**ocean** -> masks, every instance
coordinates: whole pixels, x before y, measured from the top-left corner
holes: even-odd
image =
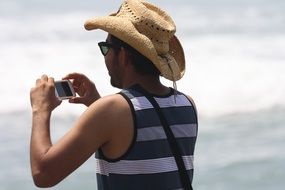
[[[186,75],[177,83],[178,89],[192,96],[196,103],[199,114],[199,133],[195,153],[195,168],[193,184],[195,190],[284,190],[285,163],[285,140],[285,74],[285,2],[281,0],[179,0],[175,1],[151,0],[151,2],[160,6],[172,16],[177,28],[177,34],[185,50],[186,62]],[[31,112],[29,98],[29,93],[37,78],[44,74],[60,79],[69,72],[81,72],[93,80],[102,95],[119,92],[109,84],[109,77],[97,44],[106,39],[106,33],[99,31],[86,32],[83,27],[84,21],[90,17],[106,15],[117,10],[121,1],[117,0],[99,1],[94,0],[74,1],[0,0],[0,84],[1,88],[0,121],[0,190],[26,190],[37,189],[33,183],[30,170],[29,155],[29,145],[31,129]],[[86,108],[81,105],[72,105],[65,102],[53,112],[51,124],[52,141],[55,142],[70,129],[75,121]],[[86,163],[56,186],[48,189],[60,190],[96,189],[95,162],[92,156]],[[162,80],[165,85],[172,86],[171,82]]]

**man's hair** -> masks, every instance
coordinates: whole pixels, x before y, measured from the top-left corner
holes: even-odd
[[[160,72],[150,60],[140,53],[135,49],[123,41],[112,35],[110,35],[110,38],[111,42],[117,46],[126,48],[129,51],[130,55],[131,62],[133,65],[136,72],[143,75],[149,75],[156,76],[160,75]]]

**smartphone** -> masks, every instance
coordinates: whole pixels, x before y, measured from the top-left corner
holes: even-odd
[[[68,80],[58,80],[60,81],[55,81],[55,91],[56,95],[60,100],[69,99],[76,96],[75,93],[74,89],[70,81]]]

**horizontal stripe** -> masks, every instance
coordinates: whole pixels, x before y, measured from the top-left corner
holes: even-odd
[[[134,107],[135,111],[140,110],[148,109],[153,108],[152,104],[150,103],[146,97],[142,96],[143,97],[138,97],[131,99],[131,101]]]
[[[139,129],[140,128],[150,127],[157,126],[161,125],[159,118],[154,109],[150,109],[146,110],[142,110],[138,111],[135,112],[137,128]]]
[[[137,141],[146,141],[162,139],[166,139],[166,135],[162,126],[157,126],[159,127],[153,127],[138,129],[137,132]],[[170,126],[171,129],[173,133],[176,138],[189,137],[195,137],[197,133],[197,125],[195,124],[184,124],[182,125],[176,125]]]
[[[160,158],[165,157],[169,157],[173,155],[170,149],[168,140],[166,139],[159,139],[161,140],[136,142],[126,156],[126,158],[130,160],[149,159]],[[177,142],[180,147],[182,151],[182,155],[193,155],[195,145],[196,137],[188,137],[186,138],[179,138],[178,137]]]
[[[191,124],[197,123],[196,114],[193,108],[188,106],[189,107],[184,107],[164,108],[162,109],[163,113],[164,113],[169,125]],[[137,127],[140,128],[151,127],[160,126],[161,124],[158,116],[154,109],[148,109],[146,110],[140,110],[135,112],[137,124]]]
[[[194,155],[196,141],[196,137],[190,137],[186,138],[180,138],[176,140],[178,144],[181,149],[182,153],[182,155]],[[184,143],[189,143],[185,145]]]
[[[120,159],[131,160],[152,159],[167,157],[173,156],[167,140],[165,139],[160,139],[162,140],[148,141],[143,141],[134,143],[132,147],[127,154],[126,154]],[[195,147],[196,137],[188,137],[186,138],[179,138],[178,137],[177,142],[182,151],[182,155],[193,155],[195,150]],[[103,152],[98,150],[95,155],[95,158],[103,159],[107,159],[104,157]],[[115,162],[118,160],[108,160],[111,162]]]
[[[165,108],[175,106],[173,107],[188,106],[192,106],[192,105],[188,99],[183,95],[181,94],[176,94],[178,95],[173,95],[167,98],[158,98],[154,97],[157,102],[161,108]]]
[[[197,124],[197,118],[196,113],[194,108],[192,107],[186,106],[188,107],[181,107],[163,108],[161,109],[164,115],[167,120],[169,125],[180,124],[186,123],[195,124],[193,123]],[[179,123],[176,122],[180,121],[179,122]]]
[[[96,173],[109,176],[109,174],[122,174],[126,175],[145,174],[163,173],[165,172],[178,171],[177,166],[174,157],[167,157],[165,158],[154,159],[142,160],[123,160],[116,162],[108,162],[104,160],[96,159]],[[193,156],[191,155],[189,156],[183,156],[183,160],[187,171],[193,169]]]
[[[174,97],[173,95],[167,98],[155,98],[155,99],[161,108],[173,107],[188,106],[192,106],[187,98],[183,95],[176,95],[176,101],[175,103]],[[149,101],[145,96],[141,96],[141,97],[132,98],[131,101],[133,105],[135,110],[141,110],[153,108],[152,104]]]
[[[179,175],[177,171],[173,171],[175,172],[169,172],[157,174],[150,174],[128,175],[121,175],[113,174],[109,176],[106,176],[97,174],[98,184],[99,187],[106,187],[103,189],[112,190],[150,190],[181,190],[183,189],[181,184]],[[190,181],[192,181],[193,171],[194,170],[188,170],[187,172],[190,177]]]

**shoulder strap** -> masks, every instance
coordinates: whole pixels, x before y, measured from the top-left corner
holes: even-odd
[[[189,176],[188,176],[187,172],[182,156],[181,151],[175,138],[174,135],[171,130],[167,121],[158,104],[153,97],[146,94],[145,95],[150,102],[153,106],[159,117],[161,123],[166,134],[168,142],[170,146],[172,152],[174,156],[178,169],[181,181],[182,184],[185,190],[193,190],[190,180]]]

